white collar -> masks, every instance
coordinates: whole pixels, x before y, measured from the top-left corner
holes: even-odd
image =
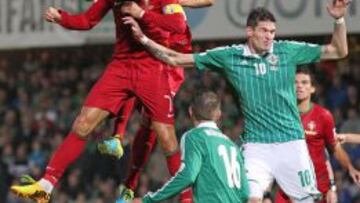
[[[214,121],[204,121],[200,123],[195,127],[198,128],[205,127],[210,128],[219,129],[217,125]]]
[[[262,57],[258,54],[254,53],[251,52],[250,48],[247,43],[244,45],[244,51],[243,55],[246,56],[258,58]],[[274,42],[273,42],[270,49],[267,53],[271,53],[269,54],[273,53],[273,50]]]

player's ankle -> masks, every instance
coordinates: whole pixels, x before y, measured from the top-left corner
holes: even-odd
[[[47,193],[51,193],[54,187],[53,183],[50,183],[52,182],[44,178],[43,178],[39,180],[38,183],[44,190]]]

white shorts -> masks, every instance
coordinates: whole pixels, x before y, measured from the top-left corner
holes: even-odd
[[[312,196],[317,196],[321,193],[317,189],[314,169],[307,147],[305,140],[298,140],[282,143],[248,143],[244,145],[244,153],[245,165],[249,182],[250,192],[250,198],[258,198],[262,199],[264,193],[270,186],[273,182],[275,180],[285,193],[294,200],[300,200],[308,198]]]

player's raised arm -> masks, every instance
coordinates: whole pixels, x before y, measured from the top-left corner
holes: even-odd
[[[194,59],[193,54],[183,54],[167,48],[157,43],[145,36],[137,22],[131,17],[125,17],[123,18],[124,24],[130,25],[133,32],[133,34],[134,38],[140,41],[154,56],[168,64],[173,66],[192,67],[193,67],[194,63]]]
[[[215,0],[180,0],[179,2],[182,6],[187,7],[198,8],[211,6],[213,5]]]
[[[347,36],[345,20],[344,15],[345,17],[347,7],[350,2],[350,0],[334,0],[333,3],[327,6],[328,13],[335,19],[334,31],[333,32],[331,42],[323,47],[321,55],[321,59],[337,59],[346,57],[348,53]]]
[[[95,25],[99,23],[100,21],[105,15],[112,7],[112,6],[108,1],[104,0],[98,0],[91,5],[85,12],[73,15],[63,10],[54,8],[55,7],[50,7],[45,11],[44,18],[47,22],[56,23],[68,29],[75,30],[87,30],[92,29]]]

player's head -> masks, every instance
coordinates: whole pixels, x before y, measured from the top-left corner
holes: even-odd
[[[297,69],[295,81],[297,100],[300,101],[309,100],[311,99],[311,95],[315,92],[314,76],[313,75],[309,69],[305,67],[304,67]]]
[[[191,118],[194,122],[201,121],[216,121],[220,118],[221,114],[221,103],[219,98],[214,92],[208,91],[204,91],[206,92],[200,92],[202,93],[196,95],[190,105],[189,109],[189,113]]]
[[[246,31],[249,46],[257,53],[262,54],[269,51],[271,49],[273,41],[275,36],[276,26],[276,20],[273,14],[265,8],[259,7],[252,10],[248,16],[247,20],[247,24]]]

